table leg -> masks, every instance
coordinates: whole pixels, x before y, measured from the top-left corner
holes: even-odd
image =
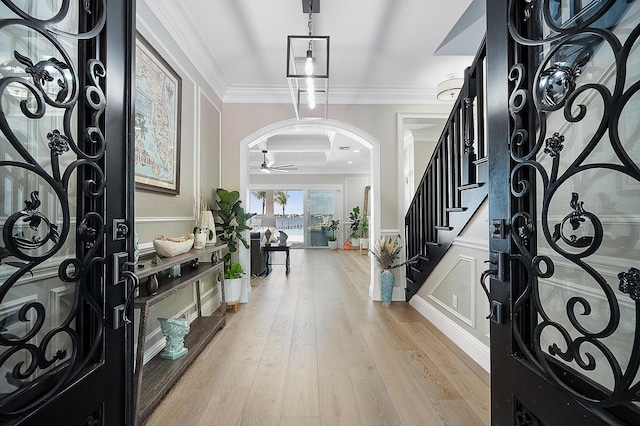
[[[290,251],[288,248],[286,251],[286,273],[287,277],[290,271]]]
[[[266,270],[264,275],[267,276],[271,271],[271,261],[270,252],[266,250],[264,250],[263,253]]]

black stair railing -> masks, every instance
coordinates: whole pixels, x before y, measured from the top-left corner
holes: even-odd
[[[485,131],[485,80],[484,76],[486,52],[484,40],[471,66],[465,70],[464,84],[441,135],[405,217],[405,230],[407,257],[418,256],[418,263],[406,266],[406,297],[407,301],[416,293],[464,227],[471,218],[487,195],[487,188],[483,185],[487,176],[487,167]]]

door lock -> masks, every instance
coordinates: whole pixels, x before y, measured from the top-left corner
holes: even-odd
[[[127,236],[129,232],[129,228],[127,224],[125,219],[113,219],[113,241],[124,240]]]
[[[507,231],[507,224],[505,219],[492,219],[491,222],[493,228],[491,232],[491,238],[500,239],[505,239]]]
[[[124,273],[126,271],[128,263],[128,252],[120,252],[118,253],[114,253],[113,258],[113,285],[116,285],[125,280]]]

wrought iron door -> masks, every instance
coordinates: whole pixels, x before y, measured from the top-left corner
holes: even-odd
[[[508,0],[487,2],[488,24],[487,32],[491,247],[493,268],[490,273],[492,384],[492,421],[494,425],[640,424],[640,41],[640,2],[632,0]]]
[[[133,10],[129,1],[107,2],[103,0],[2,0],[0,11],[0,162],[2,243],[0,247],[0,424],[33,424],[88,425],[132,423],[132,340],[124,303],[129,282],[114,278],[114,266],[126,261],[130,241],[128,230],[131,180],[127,176],[127,131],[131,108],[130,83],[132,58]]]

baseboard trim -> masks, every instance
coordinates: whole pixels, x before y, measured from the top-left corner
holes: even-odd
[[[204,316],[208,316],[213,314],[220,306],[221,305],[220,300],[218,297],[213,297],[203,304],[201,308],[202,313]]]
[[[490,373],[490,348],[485,345],[469,333],[462,327],[443,314],[418,295],[414,295],[409,302],[416,310],[432,323],[450,339],[485,370]]]

